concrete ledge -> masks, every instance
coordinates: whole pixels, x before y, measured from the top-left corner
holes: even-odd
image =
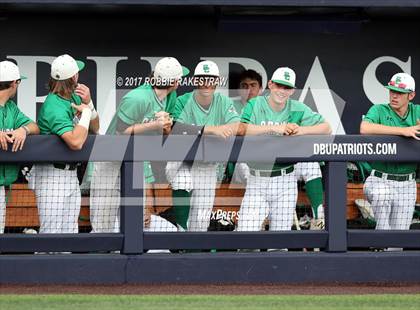
[[[180,254],[151,254],[127,256],[115,254],[29,255],[0,255],[0,284],[76,284],[173,283],[283,283],[362,283],[372,282],[379,283],[420,283],[420,252],[360,252],[338,253],[311,252],[265,253],[202,253]]]

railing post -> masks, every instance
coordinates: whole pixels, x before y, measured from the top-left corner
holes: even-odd
[[[143,179],[143,162],[129,162],[123,161],[121,168],[121,214],[120,223],[121,231],[124,236],[124,240],[122,252],[124,254],[139,254],[143,253],[143,186],[144,188]]]
[[[327,168],[325,190],[327,211],[326,214],[326,229],[328,232],[328,239],[327,252],[347,252],[347,230],[346,215],[347,193],[347,185],[346,162],[327,162],[326,167]]]

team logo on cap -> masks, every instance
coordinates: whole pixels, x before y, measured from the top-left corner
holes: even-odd
[[[210,73],[210,69],[208,65],[209,64],[204,64],[203,67],[203,71],[206,73]]]
[[[289,72],[286,71],[284,74],[284,79],[288,81],[290,80],[290,76]]]

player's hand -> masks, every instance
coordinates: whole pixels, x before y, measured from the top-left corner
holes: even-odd
[[[298,135],[299,133],[300,126],[294,123],[288,123],[285,125],[284,134],[285,135]]]
[[[168,119],[170,118],[170,114],[164,111],[158,111],[160,112],[156,112],[154,116],[155,120],[160,119]]]
[[[274,135],[284,135],[285,133],[286,128],[286,124],[282,124],[280,125],[273,125],[269,126],[269,134]]]
[[[215,135],[224,139],[226,139],[234,135],[234,131],[233,130],[230,126],[224,125],[220,125],[222,126],[216,126],[214,129],[214,133]]]
[[[6,132],[0,131],[0,148],[5,151],[9,150],[8,149],[8,143],[13,143],[13,141],[10,136]]]
[[[91,101],[91,97],[90,90],[86,85],[79,83],[76,88],[75,91],[76,94],[81,97],[83,103],[87,104]]]
[[[27,134],[25,130],[21,127],[17,129],[8,133],[8,135],[13,143],[12,150],[12,152],[15,152],[23,149],[23,146],[26,139]]]
[[[149,228],[150,227],[151,219],[151,212],[150,207],[146,207],[144,217],[144,226],[145,228]]]
[[[72,106],[76,111],[76,115],[80,115],[84,109],[88,109],[90,110],[89,106],[87,104],[83,104],[77,105],[73,103],[72,102]]]
[[[407,137],[411,137],[417,140],[420,140],[420,127],[419,120],[417,120],[417,122],[418,124],[414,126],[401,128],[401,132],[403,136]]]

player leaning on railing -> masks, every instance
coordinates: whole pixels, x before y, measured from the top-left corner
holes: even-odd
[[[85,66],[83,62],[77,61],[68,55],[61,55],[54,60],[51,66],[51,77],[49,83],[49,93],[39,112],[38,123],[42,135],[57,135],[73,150],[80,150],[87,139],[89,131],[96,133],[99,129],[99,118],[92,101],[89,88],[82,84],[78,83],[79,73]],[[53,164],[36,164],[31,171],[30,184],[35,191],[40,221],[40,233],[78,233],[78,220],[81,202],[81,196],[77,174],[77,163],[55,163]]]
[[[22,113],[12,99],[16,94],[18,86],[22,79],[27,79],[20,75],[19,68],[13,63],[9,61],[2,61],[0,64],[0,148],[4,151],[10,150],[14,152],[22,150],[27,134],[39,134],[39,128],[35,123]],[[0,233],[4,233],[6,210],[6,202],[5,187],[11,185],[17,178],[19,169],[19,165],[3,164],[0,167]]]
[[[365,182],[364,189],[365,195],[372,206],[377,224],[375,228],[380,230],[395,229],[402,230],[409,229],[413,215],[416,199],[416,170],[419,163],[385,162],[371,162],[372,172]],[[420,106],[411,102],[415,96],[415,80],[407,73],[396,73],[385,87],[389,89],[389,103],[373,105],[364,117],[360,127],[360,133],[369,135],[376,134],[405,136],[420,140]]]
[[[239,134],[244,135],[262,135],[267,134],[286,135],[331,134],[331,127],[320,114],[314,112],[303,103],[290,99],[290,96],[294,93],[296,76],[293,70],[285,66],[276,70],[268,84],[269,94],[265,96],[259,96],[249,101],[243,110]],[[245,195],[242,202],[238,224],[238,231],[261,231],[264,219],[268,216],[270,223],[270,230],[291,230],[297,198],[297,187],[294,169],[294,163],[266,164],[253,162],[249,163],[250,175],[247,184]]]

